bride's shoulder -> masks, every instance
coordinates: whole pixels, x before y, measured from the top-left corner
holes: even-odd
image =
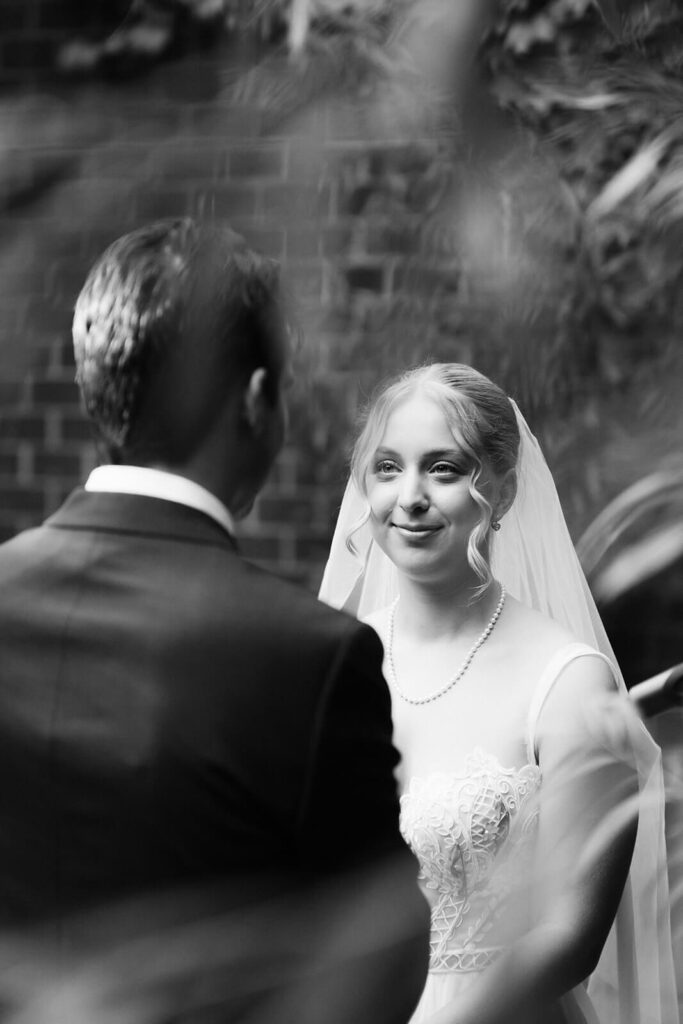
[[[519,658],[520,674],[524,675],[531,681],[532,689],[550,673],[552,677],[563,678],[563,686],[552,686],[553,690],[563,691],[566,685],[574,688],[574,695],[578,693],[577,686],[586,687],[588,692],[611,690],[614,686],[614,671],[599,652],[583,642],[567,628],[547,615],[510,598],[505,629],[506,647],[510,649],[510,664],[517,664],[515,659]],[[592,654],[596,657],[585,657]]]
[[[513,597],[510,601],[508,624],[509,637],[517,637],[517,643],[534,652],[539,669],[557,664],[562,675],[578,676],[587,681],[588,687],[612,688],[614,684],[614,671],[600,652],[582,641],[567,628],[550,617],[517,601]],[[586,657],[592,654],[596,657]]]
[[[547,697],[545,715],[553,708],[561,720],[566,716],[572,717],[578,707],[587,702],[591,705],[606,695],[613,695],[618,688],[615,669],[598,650],[580,640],[571,631],[548,616],[513,600],[508,621],[509,638],[516,636],[518,645],[526,650],[533,665],[532,677],[535,681],[532,688],[532,694],[539,688]]]
[[[547,615],[529,607],[508,594],[506,601],[507,614],[505,618],[507,629],[517,637],[517,642],[528,640],[534,648],[547,650],[550,654],[564,646],[577,642],[577,638],[565,627]]]

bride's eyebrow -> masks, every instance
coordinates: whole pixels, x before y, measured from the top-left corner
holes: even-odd
[[[444,448],[430,451],[425,453],[423,457],[430,460],[446,459],[455,460],[463,458],[463,452],[456,448]]]
[[[462,461],[465,457],[463,451],[457,448],[439,448],[441,449],[430,450],[420,455],[420,461],[424,463],[429,463],[443,459],[447,459],[451,461]],[[401,458],[400,453],[388,447],[380,446],[375,450],[373,458],[377,460],[382,459],[390,459],[397,460]]]

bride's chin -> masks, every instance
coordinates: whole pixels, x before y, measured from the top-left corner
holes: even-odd
[[[435,577],[442,577],[444,573],[444,554],[436,550],[432,546],[417,544],[412,545],[401,542],[397,543],[386,542],[382,543],[378,541],[378,545],[395,567],[398,573],[418,582],[428,582]]]
[[[390,558],[399,573],[418,582],[429,582],[443,576],[443,560],[434,555],[428,558],[424,552],[416,551],[410,551],[395,558]]]

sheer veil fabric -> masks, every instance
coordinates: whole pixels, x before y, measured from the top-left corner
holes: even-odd
[[[629,751],[635,755],[639,781],[638,829],[629,879],[597,969],[588,981],[588,993],[600,1024],[680,1024],[672,948],[664,832],[664,794],[660,752],[644,726],[622,700],[623,718],[628,724]],[[625,686],[570,537],[554,482],[538,443],[515,404],[521,439],[516,500],[502,521],[502,529],[492,538],[492,572],[515,598],[561,623],[578,639],[610,658],[619,689],[625,694]],[[399,591],[396,569],[371,537],[367,501],[351,479],[344,495],[320,591],[321,600],[363,618],[392,603]],[[623,735],[618,755],[623,756]]]

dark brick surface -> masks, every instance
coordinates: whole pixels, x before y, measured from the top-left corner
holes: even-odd
[[[39,33],[28,35],[18,32],[6,34],[2,40],[0,55],[0,67],[11,76],[14,72],[16,78],[28,68],[38,68],[49,66],[52,62],[55,49],[55,39],[51,34]]]
[[[13,375],[9,376],[5,379],[0,381],[0,410],[5,414],[7,410],[13,409],[22,399],[27,389],[27,384],[25,380],[19,379]],[[12,369],[18,370],[21,367],[18,365]]]
[[[130,212],[134,215],[131,220],[131,225],[168,217],[184,216],[200,212],[200,203],[195,202],[193,210],[192,196],[189,189],[174,188],[161,188],[157,189],[147,186],[144,192],[136,195]]]
[[[93,430],[88,420],[83,416],[73,416],[67,415],[62,418],[61,425],[61,429],[62,437],[65,442],[77,442],[85,444],[92,444],[93,436]]]
[[[6,476],[13,479],[16,476],[18,468],[18,457],[16,452],[12,451],[7,452],[0,450],[0,476]]]
[[[250,184],[223,184],[212,187],[200,187],[194,189],[194,212],[213,217],[230,219],[239,218],[253,218],[260,209],[259,194],[257,188]]]
[[[38,486],[27,488],[3,486],[2,491],[2,504],[4,511],[27,513],[36,516],[39,522],[42,518],[45,507],[45,494]]]
[[[289,237],[283,228],[264,226],[256,226],[248,224],[242,229],[245,239],[249,245],[266,255],[278,259],[282,259],[285,253],[285,244]]]
[[[151,158],[150,176],[152,183],[187,181],[197,185],[218,180],[224,171],[226,156],[215,140],[199,145],[195,142],[187,146],[176,146],[171,153],[164,151],[158,154],[157,159]]]
[[[40,27],[57,31],[61,33],[67,28],[74,28],[82,27],[79,6],[71,0],[40,0],[37,11],[34,15]]]
[[[232,149],[229,155],[228,170],[230,177],[236,179],[244,178],[251,179],[256,178],[277,179],[283,176],[285,155],[282,145],[273,144],[243,149]]]
[[[29,6],[22,0],[4,0],[0,5],[0,38],[5,37],[7,34],[14,33],[13,39],[27,26],[27,18],[30,13]]]
[[[259,514],[261,521],[277,525],[283,523],[305,525],[311,525],[313,518],[313,510],[311,500],[300,496],[290,498],[263,498],[259,505]]]
[[[386,276],[386,269],[384,261],[374,264],[368,263],[349,266],[345,275],[349,288],[381,293],[385,288]]]
[[[287,231],[286,242],[286,259],[293,261],[317,259],[321,256],[321,233],[305,225],[291,228]]]
[[[77,387],[74,381],[70,380],[38,380],[33,383],[33,400],[38,405],[54,405],[60,407],[66,407],[79,404],[79,396]]]
[[[43,417],[34,412],[29,413],[10,413],[0,416],[0,440],[12,441],[31,440],[29,441],[42,440],[45,436],[45,421]]]
[[[45,476],[52,476],[61,479],[77,479],[80,472],[81,462],[79,456],[61,453],[39,452],[35,454],[33,465],[36,477]]]
[[[321,186],[293,183],[273,184],[264,186],[263,197],[264,208],[277,214],[288,221],[298,220],[305,224],[310,221],[331,216],[332,210],[332,189],[328,186]]]

